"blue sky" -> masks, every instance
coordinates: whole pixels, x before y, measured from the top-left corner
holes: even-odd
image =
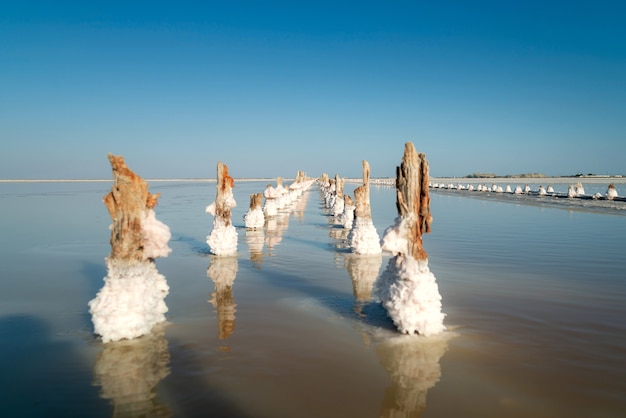
[[[552,176],[579,173],[626,174],[626,7],[622,1],[360,1],[356,2],[328,1],[135,2],[63,1],[34,2],[26,0],[0,4],[0,179],[31,178],[111,178],[106,153],[122,154],[131,168],[145,178],[214,177],[217,161],[226,163],[234,177],[291,177],[300,169],[313,177],[323,174],[360,177],[362,159],[370,161],[373,176],[393,176],[407,140],[427,155],[432,176],[462,176],[476,172],[507,174],[538,172]]]

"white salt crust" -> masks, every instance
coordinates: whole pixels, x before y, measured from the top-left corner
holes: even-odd
[[[263,212],[263,208],[258,207],[253,209],[249,209],[247,213],[244,216],[244,222],[246,228],[263,228],[265,221],[265,216]]]
[[[214,218],[212,230],[206,241],[210,248],[211,253],[222,256],[223,255],[233,255],[237,253],[237,246],[238,234],[231,222],[227,226],[221,218]]]
[[[164,276],[159,273],[153,261],[131,261],[106,259],[108,273],[104,280],[105,284],[94,299],[88,303],[90,313],[92,317],[95,333],[101,336],[103,342],[116,341],[124,339],[132,339],[149,333],[156,324],[165,321],[165,314],[168,310],[164,300],[169,292],[169,287]]]
[[[154,210],[150,209],[144,212],[144,216],[141,227],[143,242],[144,240],[144,259],[154,259],[158,257],[167,257],[172,250],[168,245],[171,235],[169,227],[157,219]]]
[[[355,217],[353,223],[348,239],[349,240],[352,251],[357,254],[367,255],[380,254],[382,251],[380,244],[380,238],[375,228],[371,219]]]
[[[403,219],[397,217],[394,224],[386,229],[382,242],[382,249],[395,255],[389,261],[388,265],[375,286],[375,293],[380,300],[394,323],[400,332],[407,334],[417,333],[424,336],[431,336],[442,332],[446,329],[443,323],[445,316],[441,311],[441,299],[435,277],[428,268],[428,260],[416,260],[409,254],[407,236],[407,227],[412,223],[409,215]]]

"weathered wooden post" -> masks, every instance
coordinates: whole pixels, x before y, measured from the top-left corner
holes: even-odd
[[[265,217],[263,211],[263,194],[261,193],[250,194],[250,206],[248,212],[244,216],[244,221],[246,228],[262,228],[265,222]]]
[[[207,244],[209,244],[211,252],[216,255],[232,255],[236,253],[237,249],[237,233],[231,222],[231,210],[237,205],[233,195],[234,179],[229,175],[227,166],[220,161],[217,163],[216,201],[206,208],[206,212],[214,216],[213,229],[211,233],[207,238]]]
[[[150,226],[146,221],[156,205],[160,194],[151,194],[148,190],[148,183],[126,166],[123,156],[107,155],[111,164],[114,178],[112,190],[102,199],[112,219],[111,235],[110,239],[111,249],[110,259],[141,261],[167,255],[171,251],[167,246],[169,228],[165,227],[166,231],[159,243],[150,242],[150,238],[160,238],[152,236],[145,227]],[[154,244],[158,244],[162,251],[153,251]]]
[[[345,204],[344,199],[344,186],[345,180],[336,173],[335,180],[335,197],[333,205],[333,212],[335,216],[339,216],[343,213]]]
[[[434,335],[446,329],[442,322],[445,316],[441,311],[441,299],[435,277],[428,268],[428,258],[423,246],[422,235],[430,232],[432,219],[430,211],[430,199],[428,189],[428,164],[424,154],[417,153],[412,142],[406,142],[402,162],[396,172],[396,203],[398,215],[394,224],[386,229],[382,242],[382,249],[394,254],[376,285],[376,292],[394,323],[402,333],[411,334],[416,332],[425,336]]]
[[[355,201],[355,205],[353,225],[348,238],[353,252],[357,254],[379,254],[382,252],[380,244],[380,239],[372,220],[369,196],[370,169],[368,161],[362,160],[363,174],[363,184],[355,189],[354,193]]]
[[[354,192],[355,198],[355,217],[371,220],[370,193],[370,168],[369,164],[366,160],[362,160],[362,175],[363,181],[362,185],[356,188]]]
[[[401,165],[397,169],[396,182],[397,198],[396,205],[399,216],[406,221],[407,232],[406,237],[409,248],[409,254],[417,260],[427,260],[427,255],[423,248],[422,235],[431,232],[432,217],[430,213],[429,180],[429,169],[425,154],[416,152],[414,145],[408,141],[405,146],[405,150]]]
[[[108,273],[104,280],[104,286],[88,304],[94,326],[94,331],[102,337],[103,342],[131,339],[150,333],[154,325],[164,321],[167,310],[164,300],[169,292],[165,277],[158,273],[154,262],[154,258],[167,256],[171,250],[167,245],[171,236],[169,228],[157,219],[153,210],[157,203],[159,194],[154,195],[148,192],[148,184],[127,166],[123,157],[109,154],[108,158],[112,168],[114,180],[111,192],[104,197],[103,201],[112,219],[110,243],[112,251],[106,261]]]

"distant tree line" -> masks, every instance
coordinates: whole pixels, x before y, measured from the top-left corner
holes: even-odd
[[[528,173],[511,175],[511,174],[499,176],[493,173],[473,173],[464,177],[467,178],[497,178],[495,177],[502,178],[544,178],[548,176],[540,173]]]

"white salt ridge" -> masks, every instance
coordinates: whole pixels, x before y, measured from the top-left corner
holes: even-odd
[[[403,218],[396,218],[394,225],[387,228],[382,239],[382,249],[391,253],[395,256],[390,259],[387,267],[376,284],[375,292],[380,299],[388,314],[400,332],[407,334],[417,333],[424,336],[430,336],[446,330],[443,322],[445,315],[441,311],[441,299],[435,277],[428,268],[428,260],[416,260],[410,254],[407,237],[408,233],[408,226],[412,224],[412,214]]]
[[[104,279],[105,284],[94,299],[88,303],[90,313],[92,317],[95,332],[101,336],[104,343],[111,341],[136,338],[149,333],[156,324],[165,321],[165,314],[168,310],[164,300],[169,292],[169,287],[164,276],[157,271],[155,264],[151,261],[128,261],[107,259],[108,274]]]
[[[168,243],[171,237],[171,233],[169,227],[157,219],[154,210],[150,209],[145,211],[141,226],[142,236],[144,243],[144,259],[154,259],[158,257],[167,257],[172,250],[169,248]]]
[[[371,219],[355,217],[353,223],[348,239],[353,252],[357,254],[370,255],[382,253],[380,242],[380,238],[375,228]]]
[[[249,209],[247,213],[244,216],[244,222],[246,228],[262,228],[265,222],[265,218],[263,210],[261,207],[258,207],[253,209]]]

